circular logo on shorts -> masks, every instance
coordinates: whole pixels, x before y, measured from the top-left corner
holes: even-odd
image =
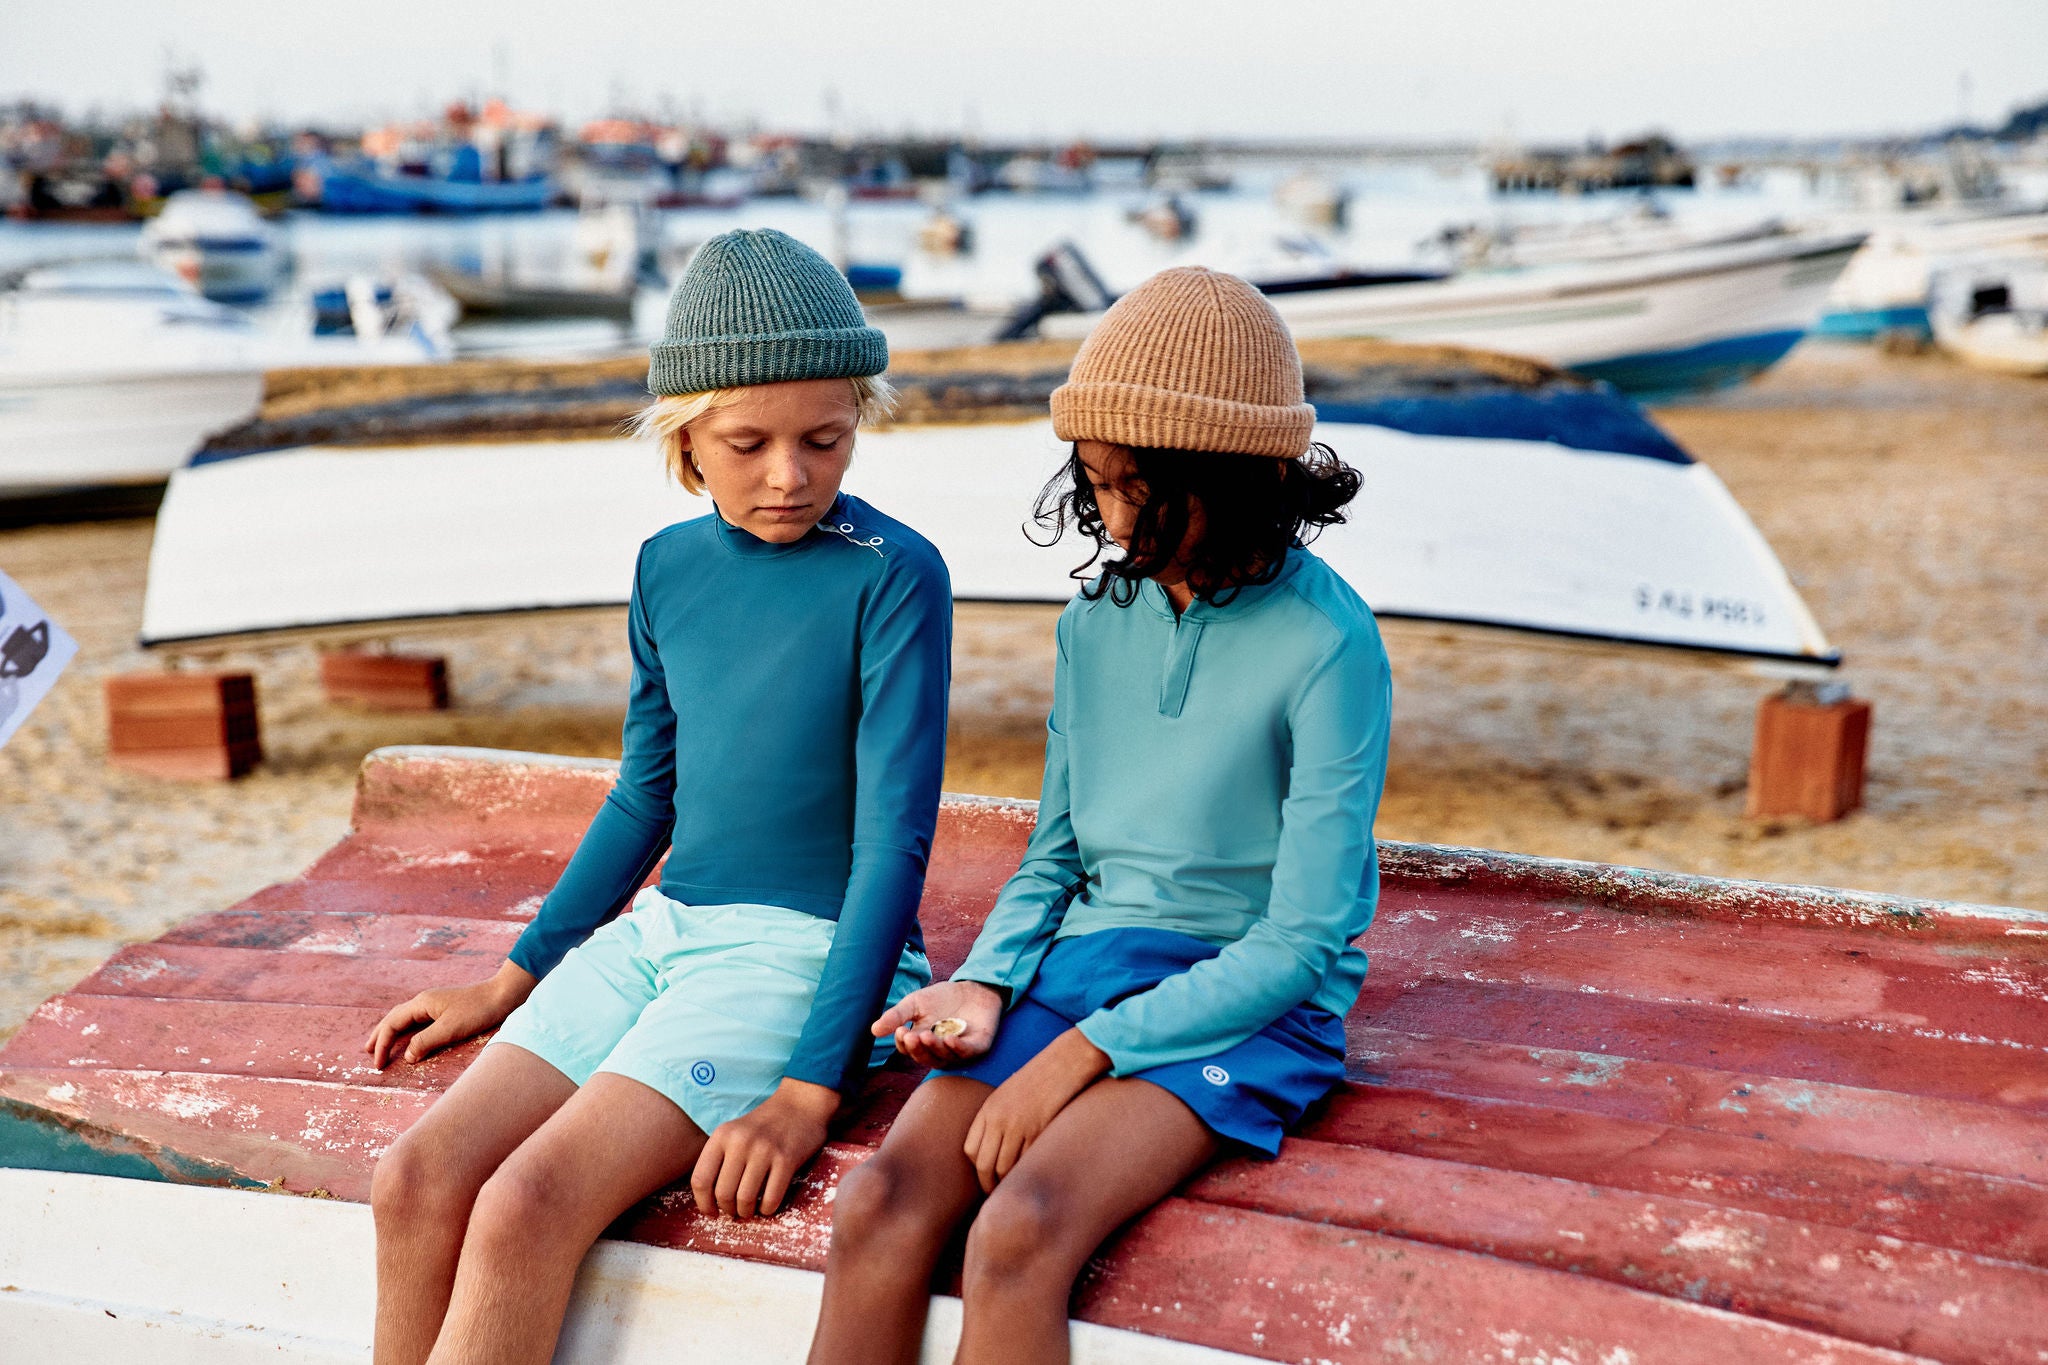
[[[1202,1077],[1211,1084],[1217,1086],[1227,1085],[1231,1079],[1229,1073],[1222,1067],[1212,1064],[1205,1066],[1202,1070]]]
[[[716,1073],[713,1064],[706,1060],[698,1060],[690,1067],[690,1077],[697,1084],[701,1086],[709,1086],[715,1078]]]

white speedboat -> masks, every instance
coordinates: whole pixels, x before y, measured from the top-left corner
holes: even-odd
[[[2017,375],[2048,375],[2048,257],[2029,257],[1957,267],[1939,274],[1932,289],[1929,309],[1933,333],[1941,347],[1974,367]]]
[[[307,365],[424,363],[446,357],[446,339],[410,323],[371,334],[314,337],[310,309],[263,320],[206,299],[184,281],[143,263],[113,261],[36,268],[0,292],[0,502],[108,486],[161,483],[210,433],[251,417],[260,403],[265,370]]]
[[[139,247],[144,258],[184,279],[210,300],[228,303],[254,303],[266,297],[280,284],[286,274],[288,258],[278,231],[262,219],[253,202],[243,195],[224,189],[197,189],[176,192],[166,200],[160,213],[144,226]]]
[[[1849,341],[1876,340],[1892,333],[1924,339],[1931,335],[1928,298],[1936,274],[1982,257],[2048,249],[2048,213],[2038,211],[1894,214],[1874,221],[1868,242],[1852,259],[1830,292],[1827,309],[1815,329],[1817,334]]]
[[[1272,301],[1297,337],[1370,337],[1471,346],[1535,358],[1611,383],[1629,394],[1647,398],[1720,387],[1750,378],[1780,360],[1813,324],[1836,277],[1862,242],[1861,234],[1776,236],[1607,263],[1568,265],[1411,283],[1313,289],[1272,295]],[[1092,329],[1098,314],[1052,314],[1039,323],[1044,335],[1075,338]]]

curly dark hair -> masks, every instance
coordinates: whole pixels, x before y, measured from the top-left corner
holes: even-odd
[[[1345,521],[1344,509],[1361,489],[1361,475],[1320,442],[1297,460],[1222,453],[1134,447],[1128,485],[1139,507],[1131,545],[1120,559],[1102,560],[1115,543],[1106,530],[1093,486],[1076,444],[1067,461],[1042,489],[1034,509],[1034,520],[1051,534],[1039,543],[1050,547],[1072,526],[1094,542],[1093,552],[1070,576],[1086,581],[1100,560],[1101,576],[1081,590],[1091,601],[1107,594],[1117,606],[1130,605],[1142,581],[1171,566],[1187,533],[1195,504],[1201,506],[1206,527],[1187,560],[1187,584],[1201,601],[1225,605],[1244,587],[1269,582],[1280,573],[1290,548],[1309,542],[1325,527]]]

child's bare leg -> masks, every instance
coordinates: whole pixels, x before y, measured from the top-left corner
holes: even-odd
[[[935,1265],[951,1233],[979,1194],[975,1171],[962,1152],[967,1132],[992,1088],[980,1081],[940,1076],[917,1088],[894,1123],[878,1153],[845,1175],[835,1196],[833,1230],[820,1317],[809,1359],[815,1365],[915,1365],[919,1355]]]
[[[509,1044],[489,1046],[448,1091],[378,1162],[373,1178],[372,1201],[376,1229],[377,1279],[375,1358],[379,1365],[417,1365],[428,1357],[447,1309],[458,1257],[476,1194],[502,1161],[576,1092],[572,1080],[530,1052]]]
[[[1068,1307],[1074,1282],[1090,1254],[1118,1227],[1165,1196],[1216,1155],[1218,1140],[1177,1097],[1145,1080],[1098,1081],[1063,1109],[984,1204],[969,1233],[964,1271],[964,1324],[956,1365],[995,1365],[999,1362],[1066,1362],[1069,1358]]]
[[[477,1194],[445,1321],[430,1358],[432,1365],[544,1365],[552,1359],[578,1266],[596,1239],[615,1218],[639,1200],[690,1172],[707,1138],[672,1101],[651,1088],[621,1076],[599,1072],[505,1161]]]

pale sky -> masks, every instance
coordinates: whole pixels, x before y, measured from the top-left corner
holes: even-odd
[[[1365,0],[811,0],[710,4],[695,0],[86,0],[0,0],[0,98],[40,96],[73,111],[153,104],[169,54],[205,67],[204,105],[225,116],[347,122],[419,114],[459,96],[506,90],[515,102],[582,119],[623,103],[652,111],[662,99],[729,121],[751,115],[773,128],[824,129],[833,108],[848,131],[971,130],[994,136],[1318,136],[1371,139],[1615,137],[1657,126],[1687,138],[1917,131],[1969,115],[1996,123],[2015,105],[2048,97],[2048,0],[1450,0],[1397,4]]]

